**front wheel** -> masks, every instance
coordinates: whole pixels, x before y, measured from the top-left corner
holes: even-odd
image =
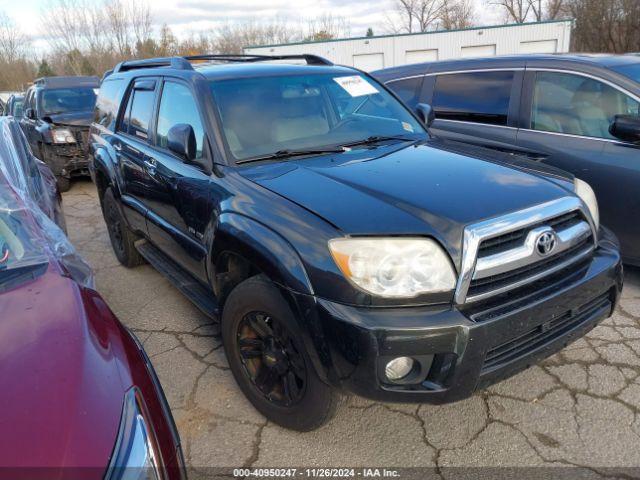
[[[332,417],[336,405],[337,395],[332,388],[320,380],[316,373],[299,334],[299,330],[292,311],[276,287],[264,276],[256,276],[244,281],[231,292],[224,306],[222,318],[222,337],[227,358],[232,372],[241,389],[257,410],[274,423],[293,430],[308,431],[318,428]]]
[[[62,193],[66,192],[70,190],[71,182],[69,178],[67,177],[61,176],[57,176],[56,179],[58,190]]]

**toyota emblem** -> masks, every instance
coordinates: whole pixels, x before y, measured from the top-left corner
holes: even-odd
[[[543,256],[548,255],[554,251],[557,244],[557,237],[554,231],[547,231],[540,234],[536,241],[536,248],[539,254]]]

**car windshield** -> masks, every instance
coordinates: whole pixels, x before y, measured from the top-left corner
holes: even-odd
[[[224,135],[229,150],[236,160],[244,160],[276,153],[307,150],[318,150],[350,144],[373,138],[400,137],[410,139],[426,138],[426,131],[401,103],[372,80],[354,72],[347,74],[312,74],[211,81],[211,88],[222,122]]]
[[[636,63],[634,64],[626,65],[615,67],[613,67],[613,70],[626,76],[639,83],[640,83],[640,63]]]
[[[50,115],[64,113],[91,111],[94,109],[96,101],[96,93],[93,88],[85,87],[79,87],[75,88],[66,88],[43,90],[41,98],[41,107],[44,115]]]
[[[12,107],[12,116],[16,117],[17,118],[21,117],[23,112],[23,98],[17,98],[13,100]]]

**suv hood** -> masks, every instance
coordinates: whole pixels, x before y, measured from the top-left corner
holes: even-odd
[[[298,204],[320,216],[346,234],[396,235],[400,234],[431,235],[442,240],[453,255],[459,250],[463,231],[465,225],[553,200],[570,194],[561,181],[553,181],[540,174],[530,173],[500,160],[482,158],[458,146],[450,148],[443,142],[432,140],[426,143],[403,148],[396,145],[370,150],[355,150],[337,155],[256,166],[239,170],[241,174],[262,186]]]
[[[65,126],[90,127],[94,116],[93,112],[87,111],[89,112],[71,112],[44,116],[43,120],[50,124]]]

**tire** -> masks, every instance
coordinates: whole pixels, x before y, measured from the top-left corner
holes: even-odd
[[[70,190],[71,182],[69,178],[68,177],[58,176],[56,179],[57,185],[60,192],[62,193],[66,192]]]
[[[110,187],[106,189],[103,198],[103,213],[113,250],[119,262],[125,267],[130,268],[138,266],[146,262],[136,249],[134,244],[139,238],[128,228],[115,199],[112,189]]]
[[[339,395],[318,377],[303,343],[300,339],[299,329],[292,311],[276,287],[265,276],[256,276],[242,282],[230,294],[223,308],[221,331],[226,355],[232,372],[240,388],[255,408],[269,420],[285,428],[300,431],[314,430],[325,423],[333,416]]]

